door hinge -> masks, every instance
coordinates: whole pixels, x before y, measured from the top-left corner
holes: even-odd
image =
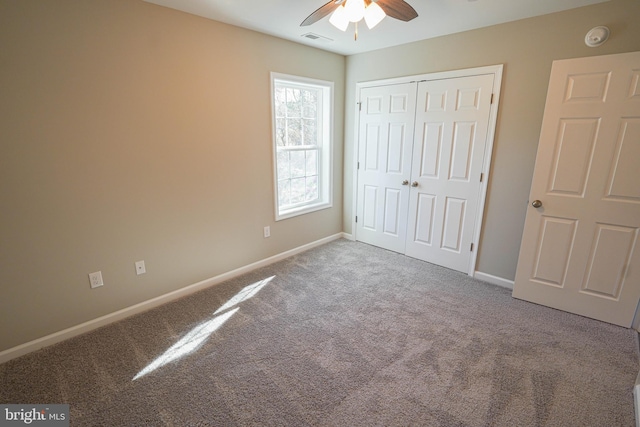
[[[471,242],[470,251],[473,251],[474,247],[474,244],[472,243]]]
[[[357,168],[359,171],[360,167],[360,163],[358,160],[357,164]]]
[[[483,173],[481,173],[480,176],[480,182],[483,182]]]
[[[358,102],[357,105],[358,103],[359,111],[363,110],[362,109],[362,102]]]
[[[356,215],[355,220],[356,224],[358,222],[358,218]]]
[[[494,95],[492,92],[491,97],[490,104],[493,104],[494,102]]]

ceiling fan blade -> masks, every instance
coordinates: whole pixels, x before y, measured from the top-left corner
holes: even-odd
[[[391,17],[399,20],[407,22],[417,17],[418,15],[414,8],[403,0],[377,0],[377,4],[381,7],[386,14]]]
[[[319,8],[307,17],[299,26],[307,26],[312,24],[323,18],[333,12],[343,1],[331,0],[324,5]]]

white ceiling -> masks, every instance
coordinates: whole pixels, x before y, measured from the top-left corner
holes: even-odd
[[[308,27],[299,26],[304,19],[328,0],[143,0],[148,2],[286,39],[345,55],[349,55],[464,31],[604,2],[610,0],[407,0],[420,15],[408,23],[386,17],[374,30],[369,30],[364,23],[359,24],[358,40],[354,41],[354,23],[344,33],[330,25],[328,16]],[[310,32],[328,39],[310,40],[302,35]]]

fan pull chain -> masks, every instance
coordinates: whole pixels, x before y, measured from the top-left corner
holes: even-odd
[[[358,35],[358,22],[355,22],[354,40],[355,41],[357,41]]]

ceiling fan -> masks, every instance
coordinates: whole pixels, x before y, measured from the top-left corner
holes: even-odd
[[[299,26],[308,26],[331,14],[330,22],[340,30],[345,31],[350,21],[356,23],[356,31],[355,35],[357,40],[357,23],[364,18],[367,25],[370,29],[379,23],[386,15],[396,19],[407,22],[417,17],[418,15],[414,8],[403,0],[331,0],[319,8],[307,17]]]

